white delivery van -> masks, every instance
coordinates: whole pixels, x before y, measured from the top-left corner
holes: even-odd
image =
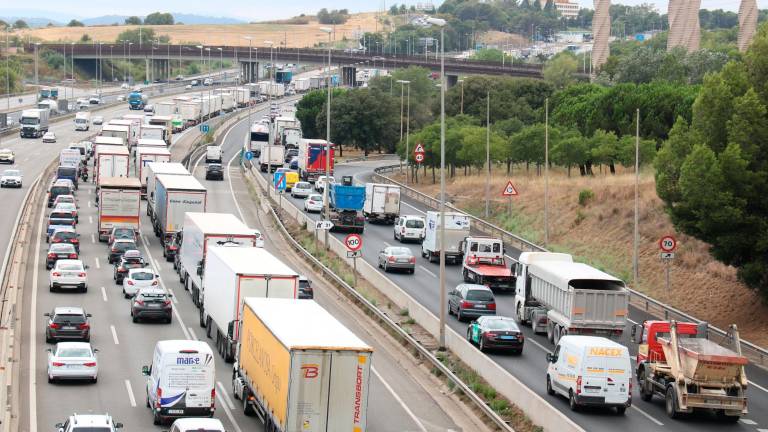
[[[631,404],[631,391],[632,369],[630,363],[630,355],[627,347],[603,337],[572,335],[562,336],[553,353],[547,355],[548,365],[546,379],[547,392],[551,395],[559,394],[569,399],[570,408],[575,411],[584,406],[614,407],[622,415]]]
[[[218,163],[222,163],[222,150],[220,146],[214,145],[210,145],[206,147],[206,151],[205,162],[208,163],[213,162]]]
[[[91,113],[86,111],[76,112],[75,123],[75,131],[88,131],[90,126]]]
[[[142,367],[142,373],[147,377],[146,384],[147,404],[153,414],[155,426],[173,419],[183,417],[208,417],[213,415],[215,407],[215,366],[213,353],[207,343],[201,341],[183,340],[163,340],[156,343],[151,365]]]
[[[446,262],[460,262],[462,255],[458,245],[467,237],[470,236],[470,219],[468,215],[456,212],[445,212],[445,258]],[[441,217],[440,212],[428,211],[426,217],[426,228],[425,235],[422,245],[422,257],[429,259],[430,262],[439,262],[440,251],[442,247],[439,233],[440,229]]]

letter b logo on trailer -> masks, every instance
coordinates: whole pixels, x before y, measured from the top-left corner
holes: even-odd
[[[319,369],[318,365],[314,364],[303,364],[301,367],[303,374],[304,378],[309,379],[317,378],[319,375]]]

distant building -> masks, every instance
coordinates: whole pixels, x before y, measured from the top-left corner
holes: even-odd
[[[435,9],[434,3],[430,2],[419,2],[415,5],[415,9],[418,11],[431,11]]]
[[[577,18],[580,7],[578,3],[567,1],[569,0],[555,0],[555,7],[562,17],[567,18]],[[546,4],[547,0],[538,0],[543,9]]]

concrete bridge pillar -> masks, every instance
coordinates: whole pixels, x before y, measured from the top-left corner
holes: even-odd
[[[259,61],[248,61],[248,59],[239,59],[239,64],[242,80],[247,83],[252,82],[254,83],[259,81]]]

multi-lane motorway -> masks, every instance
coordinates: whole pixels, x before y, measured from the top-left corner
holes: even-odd
[[[109,413],[126,425],[127,430],[156,431],[161,429],[153,425],[149,410],[145,406],[145,383],[140,366],[150,363],[155,342],[164,339],[206,339],[197,319],[197,310],[180,284],[171,264],[163,261],[160,246],[144,213],[142,219],[141,250],[161,279],[163,286],[174,295],[174,315],[172,324],[133,323],[129,315],[129,304],[112,278],[112,266],[106,263],[107,247],[95,239],[97,211],[94,201],[94,185],[82,184],[77,194],[80,222],[77,229],[81,236],[81,258],[88,266],[89,288],[87,293],[51,293],[48,289],[48,272],[43,265],[47,248],[43,234],[45,217],[48,211],[43,203],[33,203],[40,209],[33,222],[34,254],[28,263],[23,302],[22,355],[22,386],[20,431],[47,430],[73,413]],[[331,288],[317,280],[315,292],[317,301],[375,348],[374,368],[368,414],[371,431],[418,431],[481,430],[469,420],[461,418],[451,399],[434,390],[427,374],[421,377],[407,373],[408,359],[403,359],[383,331],[359,326],[365,317]],[[56,306],[82,306],[93,315],[91,344],[99,350],[99,383],[48,384],[46,378],[47,345],[43,334],[45,322],[43,314]],[[205,181],[203,166],[193,172],[208,188],[208,211],[232,213],[266,234],[266,248],[302,273],[311,275],[311,270],[299,259],[286,253],[288,249],[264,226],[238,170],[230,169],[224,181]],[[231,396],[231,366],[216,356],[217,414],[229,431],[245,431],[263,427],[256,418],[244,417],[240,403]],[[56,125],[60,139],[57,145],[43,147],[37,139],[11,143],[28,180],[26,187],[66,142],[82,138],[82,134],[72,131],[72,124]],[[10,199],[21,201],[24,191],[4,190],[3,194]],[[228,146],[224,148],[225,160],[232,161],[239,148]],[[124,111],[121,107],[103,114],[107,119]],[[10,224],[14,215],[5,215]],[[234,132],[227,135],[228,143]]]
[[[491,358],[548,401],[553,406],[564,413],[587,431],[678,431],[727,430],[760,431],[768,430],[768,373],[758,367],[748,367],[747,374],[751,381],[748,392],[750,413],[735,425],[722,424],[707,416],[695,416],[681,420],[672,420],[666,417],[661,399],[656,398],[652,404],[641,400],[635,386],[632,408],[623,416],[619,417],[611,411],[599,410],[589,410],[579,413],[571,412],[565,399],[546,395],[545,387],[546,355],[553,347],[543,335],[534,335],[529,327],[524,329],[527,339],[523,356],[509,356],[501,354],[490,354]],[[439,316],[438,266],[420,258],[420,244],[405,244],[417,258],[416,274],[385,273],[387,277],[435,314]],[[395,244],[391,225],[381,225],[367,224],[364,235],[363,258],[376,268],[377,252],[387,246]],[[373,162],[363,162],[337,165],[335,176],[352,175],[359,184],[369,181],[374,167],[392,164],[392,160]],[[223,147],[238,147],[242,145],[247,125],[243,121],[234,127]],[[511,295],[497,294],[498,314],[514,316],[513,299]],[[407,199],[402,200],[401,214],[424,215],[428,208]],[[451,288],[462,282],[459,268],[449,266],[447,272],[447,287]],[[458,322],[454,317],[448,317],[448,326],[462,336],[466,333],[467,324]],[[651,317],[632,307],[630,314],[631,321],[640,322]],[[633,356],[636,351],[629,340],[629,328],[620,342],[630,347]],[[284,196],[298,208],[303,208],[302,200]],[[521,252],[508,247],[507,253],[515,258]],[[337,238],[341,238],[346,234],[336,233]]]

